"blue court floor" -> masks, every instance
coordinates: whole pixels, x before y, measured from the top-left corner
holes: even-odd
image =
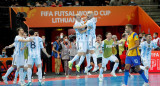
[[[103,82],[99,82],[98,78],[97,77],[95,78],[89,78],[71,79],[60,80],[48,81],[45,82],[44,86],[121,86],[123,83],[123,78],[125,77],[121,76],[116,76],[118,77],[104,77],[104,78]],[[144,82],[140,75],[134,75],[134,77],[130,78],[129,78],[128,82],[128,86],[142,86]],[[149,78],[150,80],[150,86],[160,86],[160,74],[150,74]],[[38,86],[38,84],[39,83],[35,82],[34,81],[33,86]],[[17,86],[17,84],[15,85],[12,84],[8,85],[5,86]]]

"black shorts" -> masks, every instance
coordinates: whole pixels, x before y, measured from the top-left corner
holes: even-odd
[[[100,58],[97,58],[97,64],[103,63],[102,62],[102,57],[98,57]],[[91,62],[95,63],[94,62],[92,56],[91,58]]]

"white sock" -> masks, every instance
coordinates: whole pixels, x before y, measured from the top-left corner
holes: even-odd
[[[80,58],[78,57],[80,56],[76,55],[75,56],[70,62],[72,63],[78,59]]]
[[[145,70],[145,67],[141,65],[140,64],[140,68],[143,70]]]
[[[19,82],[22,82],[23,80],[23,68],[20,68],[19,71]]]
[[[27,74],[27,71],[24,71],[23,79],[24,81]]]
[[[112,72],[116,73],[115,72],[115,71],[117,68],[119,64],[120,63],[117,63],[115,62]]]
[[[99,74],[100,73],[101,76],[103,73],[103,68],[101,66],[100,70]]]
[[[86,57],[82,55],[78,64],[76,65],[80,66],[81,66],[81,65],[83,62],[85,58]]]
[[[95,67],[98,67],[97,62],[97,57],[95,53],[91,55],[93,58],[94,63]]]
[[[17,81],[17,78],[19,73],[16,69],[14,80],[15,78]]]
[[[4,77],[8,77],[8,75],[12,72],[14,68],[11,66],[7,71],[7,72],[4,76]]]
[[[42,70],[40,66],[38,69],[38,79],[41,83],[42,77]]]
[[[28,82],[31,82],[31,78],[32,72],[31,68],[28,68],[27,70]]]
[[[148,72],[147,68],[146,70],[145,68],[144,72],[147,79],[149,79]]]
[[[86,54],[87,66],[88,68],[90,65],[90,54]]]

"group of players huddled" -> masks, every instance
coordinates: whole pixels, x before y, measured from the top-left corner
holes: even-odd
[[[128,49],[126,53],[125,64],[124,80],[124,84],[121,85],[123,86],[127,86],[128,81],[128,77],[132,74],[129,73],[130,66],[134,66],[140,75],[141,75],[145,82],[144,82],[143,86],[148,86],[149,84],[148,79],[149,81],[148,75],[148,71],[150,66],[151,60],[151,51],[157,47],[156,43],[155,43],[151,41],[152,39],[151,35],[149,34],[146,35],[146,41],[145,41],[141,43],[139,42],[139,38],[137,33],[133,32],[133,25],[129,24],[128,23],[125,27],[125,33],[121,36],[124,36],[121,41],[117,42],[114,42],[116,41],[112,39],[112,35],[110,32],[106,32],[106,39],[102,41],[103,42],[99,44],[100,46],[97,46],[96,43],[96,23],[97,21],[92,11],[89,11],[87,15],[87,17],[81,18],[82,17],[78,14],[75,15],[75,19],[76,19],[75,23],[73,27],[75,29],[76,33],[76,45],[78,50],[78,54],[71,60],[68,63],[69,69],[72,69],[72,66],[75,61],[80,58],[80,60],[78,64],[76,64],[76,69],[79,73],[80,71],[80,67],[86,56],[87,64],[87,65],[84,72],[87,73],[92,69],[92,65],[91,67],[90,62],[91,57],[93,58],[94,62],[94,67],[93,72],[97,71],[99,69],[99,81],[102,82],[103,80],[103,72],[108,62],[108,61],[115,62],[115,63],[112,70],[110,74],[115,77],[116,77],[115,70],[118,68],[119,62],[118,58],[115,55],[115,47],[118,45],[124,47],[126,39],[127,39],[127,43]],[[95,51],[97,51],[98,47],[101,49],[98,52],[102,53],[102,59],[101,64],[102,62],[102,67],[98,68],[97,61],[97,55]],[[141,49],[141,53],[140,53],[139,49]],[[143,67],[141,64],[141,60],[143,65]]]
[[[80,67],[86,56],[87,64],[87,65],[84,72],[87,73],[92,69],[92,67],[90,63],[91,57],[93,58],[94,62],[94,67],[93,72],[99,70],[99,81],[102,82],[103,80],[103,72],[105,68],[109,61],[115,62],[111,73],[110,74],[115,77],[117,77],[116,76],[115,72],[118,67],[119,63],[119,61],[115,54],[114,50],[117,45],[124,47],[125,42],[127,37],[128,49],[126,53],[125,65],[124,80],[124,84],[121,86],[127,86],[128,78],[130,75],[129,70],[131,66],[135,66],[135,67],[145,82],[144,82],[143,86],[147,86],[149,85],[148,78],[148,71],[150,66],[151,60],[151,50],[157,47],[155,43],[151,41],[152,39],[151,35],[149,34],[146,35],[146,41],[145,41],[140,44],[139,42],[139,38],[137,34],[138,33],[133,32],[133,25],[129,24],[128,23],[125,27],[125,34],[124,32],[123,37],[128,36],[125,38],[118,42],[115,42],[112,38],[112,34],[109,32],[106,33],[106,39],[102,41],[103,42],[98,45],[98,48],[96,48],[96,24],[97,21],[92,11],[88,11],[87,17],[81,18],[82,17],[78,14],[75,15],[75,19],[76,19],[75,23],[73,27],[75,29],[76,35],[76,44],[78,51],[77,55],[73,56],[75,57],[69,61],[68,64],[69,69],[72,69],[72,65],[76,60],[80,59],[79,63],[77,64],[76,65],[76,69],[79,73],[80,71]],[[44,52],[49,58],[50,56],[46,51],[43,46],[42,39],[39,37],[34,35],[34,31],[29,29],[29,33],[30,37],[27,37],[26,34],[22,28],[18,28],[18,34],[15,38],[14,43],[8,46],[6,46],[6,50],[8,48],[15,47],[13,58],[12,66],[9,68],[7,72],[2,78],[6,84],[8,84],[7,79],[8,75],[13,71],[13,69],[17,67],[17,69],[15,75],[14,83],[17,83],[17,77],[19,73],[19,84],[24,85],[30,86],[32,83],[31,79],[32,71],[33,64],[35,63],[38,69],[38,77],[39,83],[40,85],[44,84],[42,78],[42,71],[41,66],[42,68],[41,61],[40,50],[42,49],[43,53]],[[99,48],[98,52],[102,53],[102,58],[101,62],[103,66],[99,68],[97,64],[97,57],[98,57],[95,51],[95,50]],[[26,74],[28,78],[28,82],[29,83],[25,84],[24,78],[25,80]],[[24,54],[26,53],[24,52],[28,52],[28,56]],[[141,59],[143,66],[139,64],[141,64],[140,59]],[[140,54],[139,48],[141,49],[141,53]]]
[[[12,66],[9,68],[4,76],[2,76],[2,78],[5,84],[8,84],[7,79],[8,75],[12,72],[14,68],[17,68],[15,75],[15,77],[13,83],[14,84],[18,83],[17,82],[17,78],[19,74],[19,80],[18,84],[20,84],[22,86],[27,85],[25,86],[30,86],[32,83],[32,78],[31,80],[32,72],[32,68],[34,64],[35,63],[37,67],[38,71],[38,73],[37,71],[39,85],[45,84],[44,83],[42,79],[42,69],[41,69],[42,67],[41,62],[42,64],[41,57],[41,51],[39,50],[43,49],[41,50],[48,56],[46,57],[50,57],[50,56],[46,51],[46,50],[43,45],[42,38],[41,38],[37,36],[35,36],[36,33],[31,29],[30,28],[29,33],[30,37],[27,37],[27,33],[24,32],[23,27],[22,29],[21,27],[17,29],[18,33],[19,34],[15,37],[14,42],[14,43],[10,45],[5,47],[6,49],[9,48],[15,47],[14,51],[13,56]],[[26,85],[25,80],[25,78],[27,74],[28,82]]]

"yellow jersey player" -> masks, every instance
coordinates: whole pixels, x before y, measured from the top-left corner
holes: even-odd
[[[137,33],[133,32],[133,25],[129,24],[128,24],[124,27],[127,29],[125,29],[126,31],[129,35],[127,39],[128,45],[128,50],[126,54],[127,54],[127,56],[125,62],[125,66],[124,81],[126,83],[121,86],[127,86],[128,79],[129,75],[129,69],[131,65],[134,66],[135,66],[135,67],[138,71],[141,76],[144,80],[145,82],[143,86],[145,86],[149,85],[148,82],[148,80],[144,74],[144,71],[140,69],[140,58],[139,43],[139,39]]]

